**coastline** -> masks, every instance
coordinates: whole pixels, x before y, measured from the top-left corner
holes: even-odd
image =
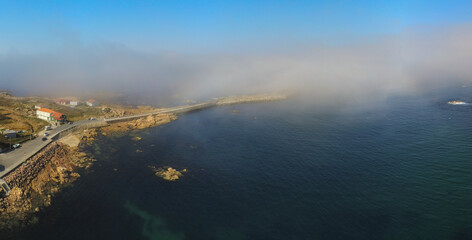
[[[48,145],[24,163],[4,177],[11,189],[10,195],[0,199],[0,229],[11,229],[33,224],[38,220],[34,214],[51,205],[52,197],[64,188],[71,186],[80,176],[79,171],[86,171],[95,162],[94,158],[83,151],[82,147],[91,144],[99,134],[105,136],[112,134],[122,134],[132,130],[144,129],[168,123],[178,119],[177,115],[170,113],[161,113],[125,121],[115,122],[100,126],[81,127],[61,133],[58,140]],[[273,101],[286,99],[287,95],[274,95],[262,94],[247,96],[236,96],[219,98],[216,106],[243,103]]]
[[[11,192],[9,196],[0,199],[0,229],[10,229],[25,226],[36,222],[37,220],[34,215],[42,209],[49,206],[51,203],[53,196],[64,188],[72,185],[75,181],[81,177],[79,171],[88,169],[96,160],[81,149],[83,145],[91,145],[95,138],[100,134],[105,136],[109,134],[124,132],[136,129],[143,129],[159,125],[165,124],[177,119],[177,116],[173,114],[159,114],[154,116],[149,116],[125,122],[112,123],[105,126],[86,129],[79,128],[72,131],[57,141],[50,144],[20,166],[8,174],[3,178],[11,188]]]

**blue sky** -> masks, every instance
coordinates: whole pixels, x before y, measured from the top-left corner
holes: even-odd
[[[383,96],[395,91],[409,91],[424,81],[471,80],[472,76],[469,63],[472,58],[472,1],[319,1],[292,0],[288,1],[109,1],[102,0],[91,1],[0,1],[0,86],[18,91],[34,91],[41,93],[59,92],[71,95],[92,90],[123,91],[127,94],[193,97],[239,94],[249,91],[264,92],[293,89],[306,92],[321,99],[351,96],[369,96],[373,91]]]
[[[431,27],[470,22],[472,18],[472,1],[289,1],[98,1],[0,1],[0,52],[11,51],[29,52],[48,51],[64,44],[73,44],[77,42],[83,44],[109,42],[144,51],[197,51],[202,52],[249,47],[280,46],[316,42],[331,43],[348,42],[352,39],[397,33],[406,28],[425,26]]]

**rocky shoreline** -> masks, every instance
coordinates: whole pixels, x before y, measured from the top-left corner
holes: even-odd
[[[102,127],[87,129],[78,129],[61,138],[57,141],[50,144],[16,169],[3,178],[7,182],[11,189],[10,195],[0,199],[0,229],[11,229],[25,226],[37,222],[36,214],[42,209],[50,206],[53,196],[62,189],[73,184],[80,176],[79,171],[88,169],[95,162],[94,158],[81,151],[81,146],[90,145],[97,138],[99,134],[104,135],[122,132],[126,132],[135,129],[143,129],[167,123],[177,119],[177,116],[173,114],[160,114],[153,116],[148,116],[130,121],[114,123]]]
[[[54,142],[48,146],[14,171],[7,175],[4,179],[11,187],[11,191],[10,195],[0,200],[0,229],[18,227],[32,223],[38,220],[34,217],[34,213],[39,212],[41,208],[46,207],[50,205],[52,196],[62,188],[73,182],[79,178],[80,174],[75,171],[93,160],[82,153],[76,148],[70,147],[62,143]]]

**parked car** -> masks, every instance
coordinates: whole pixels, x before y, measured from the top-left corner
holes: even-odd
[[[51,130],[51,126],[45,126],[45,129],[46,131]]]
[[[43,137],[42,140],[45,141],[49,138],[46,137]]]
[[[14,149],[15,147],[15,149],[20,147],[22,145],[18,144],[14,144],[13,147]]]
[[[18,130],[17,133],[23,133],[23,130]]]
[[[47,133],[44,133],[44,136],[49,136],[49,133],[45,132]]]

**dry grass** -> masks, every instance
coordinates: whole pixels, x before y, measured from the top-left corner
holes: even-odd
[[[0,124],[1,128],[9,129],[18,131],[19,130],[27,131],[29,133],[36,133],[42,130],[48,123],[39,119],[29,116],[23,114],[10,109],[0,108]]]

